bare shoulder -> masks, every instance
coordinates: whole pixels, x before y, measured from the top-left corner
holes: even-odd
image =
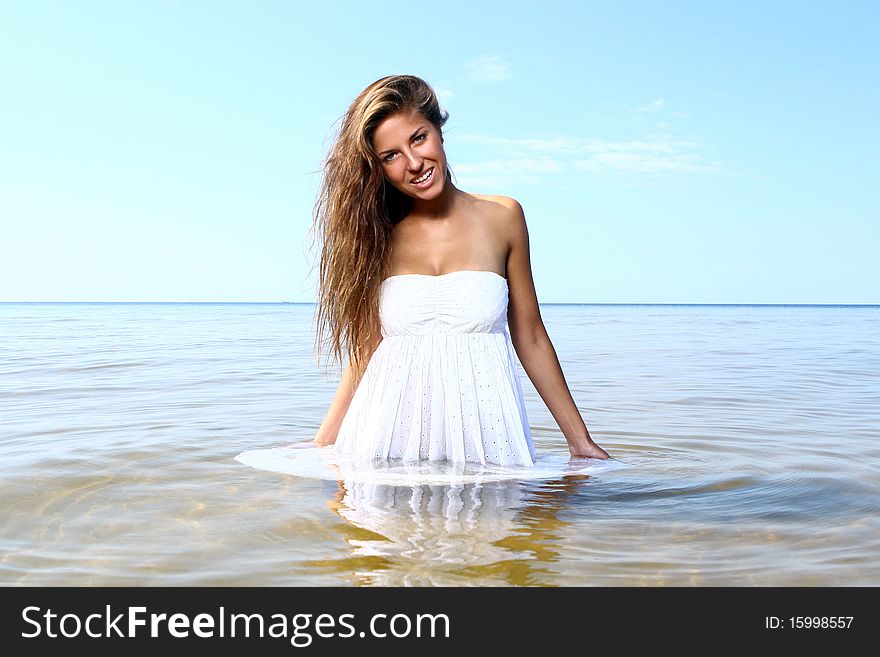
[[[523,208],[517,200],[507,196],[499,195],[488,195],[474,194],[475,197],[483,201],[496,205],[499,212],[506,210],[506,215],[512,212],[521,213]]]
[[[528,233],[524,211],[521,205],[515,198],[497,195],[487,198],[499,208],[499,225],[503,231],[508,248],[506,263],[509,296],[508,309],[508,322],[513,343],[518,352],[522,349],[537,343],[540,337],[546,334],[541,316],[531,268]]]
[[[524,211],[520,203],[514,198],[501,195],[475,195],[473,195],[483,201],[492,208],[490,215],[499,232],[503,234],[510,245],[522,237],[526,231]]]

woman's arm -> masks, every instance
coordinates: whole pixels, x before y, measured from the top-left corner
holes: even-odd
[[[349,407],[356,388],[353,381],[353,374],[351,364],[347,363],[345,367],[336,393],[327,414],[316,435],[314,442],[320,446],[331,445],[335,443],[342,421]]]
[[[353,398],[357,386],[354,382],[353,369],[349,361],[345,367],[336,393],[329,409],[313,441],[320,446],[332,445],[336,441],[340,427]],[[372,340],[370,350],[370,359],[382,340],[381,333],[377,329]]]
[[[513,199],[502,197],[510,210],[509,231],[510,241],[507,266],[509,296],[508,319],[512,342],[524,369],[566,438],[572,455],[604,459],[611,457],[593,441],[571,394],[556,353],[541,319],[530,264],[528,233],[524,213],[520,204]]]

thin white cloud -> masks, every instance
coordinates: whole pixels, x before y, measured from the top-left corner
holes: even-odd
[[[538,184],[552,176],[556,177],[563,168],[562,164],[554,158],[546,156],[517,158],[491,160],[474,163],[463,163],[452,166],[457,182],[467,187],[478,188],[490,190],[502,190],[511,186]]]
[[[486,176],[494,174],[515,175],[526,171],[531,177],[537,174],[576,170],[590,173],[665,174],[702,173],[714,171],[720,168],[719,162],[706,162],[699,152],[700,142],[662,137],[648,139],[619,141],[563,136],[551,138],[503,138],[474,134],[457,134],[456,142],[484,145],[510,154],[510,158],[496,158],[486,162],[453,166],[454,172]]]
[[[658,118],[663,118],[667,117],[679,119],[691,118],[689,113],[667,109],[668,102],[664,99],[660,98],[649,101],[645,105],[624,107],[613,107],[591,111],[586,115],[588,119],[618,123],[628,123],[633,122],[637,124],[646,122],[648,120],[644,115],[652,113],[663,113]]]
[[[508,148],[520,148],[529,150],[558,152],[578,149],[578,140],[570,137],[547,138],[507,138],[476,134],[455,134],[456,142],[471,143]]]
[[[623,119],[647,127],[650,118],[645,114],[656,113],[651,119],[655,134],[645,138],[636,139],[612,140],[561,134],[543,135],[539,137],[500,137],[476,133],[455,134],[455,142],[480,145],[481,149],[493,153],[488,161],[453,166],[453,170],[472,180],[501,183],[517,181],[539,181],[551,174],[566,173],[636,175],[664,174],[672,175],[709,173],[721,169],[721,162],[707,159],[702,152],[703,144],[696,140],[676,138],[668,134],[656,133],[657,129],[666,130],[671,126],[663,120],[667,117],[690,118],[687,113],[667,110],[667,100],[656,98],[643,105],[608,113],[618,120]]]
[[[468,63],[467,67],[471,78],[480,81],[496,82],[510,79],[512,76],[511,68],[508,62],[500,55],[488,54],[476,58]]]
[[[639,107],[633,109],[632,111],[636,113],[643,113],[656,111],[662,108],[666,105],[666,101],[663,99],[656,99],[651,101],[646,105]]]
[[[545,157],[540,158],[517,158],[506,160],[493,160],[470,164],[465,163],[454,166],[454,172],[464,174],[517,174],[525,171],[535,173],[560,172],[564,167],[553,158]]]
[[[646,174],[667,173],[673,174],[710,172],[716,170],[717,166],[702,162],[697,155],[681,153],[665,154],[661,155],[648,152],[634,152],[612,151],[598,154],[584,160],[575,160],[570,163],[572,167],[578,170],[597,173],[605,172]]]

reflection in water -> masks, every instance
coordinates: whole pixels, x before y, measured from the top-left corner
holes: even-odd
[[[308,561],[306,565],[319,571],[342,576],[356,585],[553,585],[559,576],[547,566],[558,559],[558,549],[570,539],[565,534],[570,523],[560,519],[560,511],[570,507],[573,494],[590,480],[590,473],[628,467],[618,460],[572,459],[567,453],[541,452],[533,467],[505,467],[479,464],[396,460],[351,461],[336,459],[332,450],[303,442],[286,447],[252,450],[239,454],[235,459],[252,467],[296,476],[326,479],[336,482],[336,491],[328,506],[346,522],[341,529],[348,550],[343,558]]]
[[[351,547],[350,555],[341,560],[314,562],[310,565],[349,574],[353,584],[398,586],[421,585],[544,585],[551,581],[546,564],[556,560],[562,531],[570,524],[558,518],[570,494],[589,478],[584,475],[574,475],[541,484],[510,480],[438,485],[392,485],[343,480],[338,482],[338,493],[328,506],[351,525],[345,529],[344,541]]]

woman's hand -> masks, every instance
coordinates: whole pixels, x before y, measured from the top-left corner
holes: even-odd
[[[569,442],[569,449],[572,456],[581,458],[585,457],[590,458],[602,459],[602,460],[612,458],[605,450],[599,447],[588,435],[582,439],[575,441]]]
[[[314,443],[318,446],[324,447],[325,446],[333,445],[336,441],[338,430],[331,430],[327,429],[322,425],[314,439]]]

